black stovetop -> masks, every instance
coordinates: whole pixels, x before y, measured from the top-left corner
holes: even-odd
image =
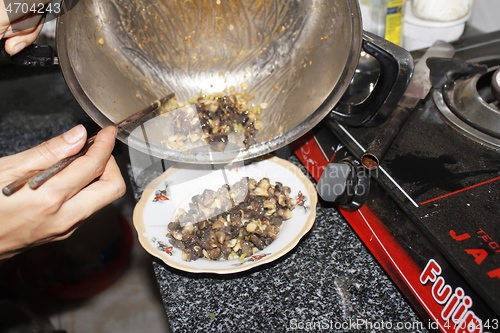
[[[500,312],[500,151],[471,139],[453,128],[439,112],[430,95],[416,107],[385,157],[377,174],[377,181],[391,196],[396,202],[426,234],[447,259],[474,288],[498,316]],[[455,59],[475,62],[483,59],[500,58],[500,31],[476,37],[462,40],[453,44],[456,50]],[[325,121],[353,155],[359,158],[378,131],[378,127],[368,128],[356,128],[343,126],[328,117]],[[416,62],[423,53],[419,51],[413,54]]]

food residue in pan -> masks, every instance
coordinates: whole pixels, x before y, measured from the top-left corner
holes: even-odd
[[[230,87],[228,93],[221,92],[217,93],[198,95],[191,99],[187,105],[174,99],[161,112],[172,117],[173,133],[163,142],[169,149],[183,149],[201,140],[205,141],[216,151],[223,151],[229,141],[229,133],[243,134],[242,144],[247,149],[256,142],[256,135],[261,126],[262,110],[268,106],[264,103],[257,105],[249,104],[254,97],[245,91],[249,84],[242,83],[243,92],[236,92],[234,87]]]
[[[268,178],[263,178],[258,182],[251,178],[245,177],[231,186],[226,184],[215,191],[207,189],[201,194],[193,196],[189,205],[189,210],[179,209],[176,220],[168,225],[169,232],[167,236],[173,246],[182,250],[182,260],[191,261],[203,258],[212,260],[225,259],[236,259],[241,260],[254,254],[259,250],[262,250],[276,239],[283,221],[290,219],[297,202],[294,198],[290,197],[291,189],[278,181],[273,186]]]

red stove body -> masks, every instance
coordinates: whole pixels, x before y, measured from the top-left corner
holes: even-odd
[[[444,332],[500,332],[500,114],[498,102],[491,93],[489,85],[494,72],[500,67],[500,31],[454,42],[455,60],[483,64],[488,67],[487,73],[479,76],[454,74],[453,79],[440,89],[433,89],[411,114],[377,171],[372,174],[370,193],[364,205],[357,211],[340,210],[347,221],[420,314],[429,329]],[[329,162],[338,161],[349,155],[359,159],[378,131],[378,127],[358,128],[345,126],[328,116],[320,125],[292,145],[294,151],[317,181]],[[421,52],[414,52],[413,56],[417,62]],[[473,103],[467,101],[472,95],[477,97]]]

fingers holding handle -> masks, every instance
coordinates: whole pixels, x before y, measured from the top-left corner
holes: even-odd
[[[22,176],[4,187],[2,191],[4,195],[9,196],[21,189],[31,178],[37,175],[40,171],[48,168],[77,154],[85,144],[86,130],[82,125],[78,125],[65,133],[24,152],[3,158],[3,165],[4,170],[11,170],[13,178],[17,175],[21,174]]]
[[[47,187],[51,189],[60,189],[65,192],[65,197],[64,201],[67,201],[83,189],[84,189],[96,179],[104,177],[110,160],[114,160],[111,154],[114,147],[117,132],[115,127],[111,126],[103,129],[97,134],[93,140],[93,144],[88,147],[88,151],[77,158],[70,157],[72,161],[58,172],[57,176],[53,177],[47,181]],[[45,190],[43,185],[39,190]]]
[[[125,193],[126,187],[119,168],[114,158],[111,154],[114,146],[116,135],[116,128],[111,126],[105,128],[98,133],[93,144],[88,150],[86,154],[76,159],[56,176],[48,180],[46,184],[39,189],[49,193],[54,191],[59,192],[64,196],[62,200],[64,203],[58,213],[62,216],[69,217],[69,220],[82,220],[86,218],[96,211],[109,204],[120,197]]]
[[[94,143],[95,137],[91,137],[93,138],[88,139],[82,149],[76,154],[65,158],[56,163],[50,167],[40,172],[37,172],[30,177],[28,184],[32,189],[36,189],[48,180],[61,171],[78,158],[86,154],[89,149]]]
[[[0,196],[0,215],[2,219],[0,226],[0,258],[13,255],[21,249],[55,240],[66,238],[74,231],[78,224],[100,209],[114,201],[125,193],[125,184],[119,168],[111,154],[115,143],[116,131],[115,127],[109,127],[100,131],[96,137],[94,143],[83,156],[77,158],[59,173],[47,181],[45,185],[34,191],[25,186],[17,194],[10,197]],[[0,166],[15,167],[15,160],[5,161],[13,156],[0,158]],[[10,180],[13,173],[4,169],[5,173],[0,175]],[[36,150],[23,152],[33,157],[38,156]],[[16,159],[24,159],[23,154]],[[39,158],[42,163],[45,159]]]
[[[27,46],[34,42],[42,29],[47,12],[59,13],[60,9],[60,4],[54,9],[49,0],[5,0],[0,2],[0,38],[6,38],[5,51],[12,56],[18,53]]]

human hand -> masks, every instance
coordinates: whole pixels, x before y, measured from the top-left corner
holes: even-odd
[[[15,0],[19,3],[25,3],[29,6],[11,6],[11,10],[8,14],[6,7],[12,2],[9,0],[0,0],[0,39],[6,38],[5,49],[10,55],[14,55],[35,41],[43,26],[45,16],[42,14],[34,14],[27,10],[23,11],[23,9],[30,8],[34,5],[38,8],[41,3],[46,4],[51,0]]]
[[[107,127],[99,132],[94,143],[86,154],[76,160],[37,189],[33,190],[26,185],[13,195],[7,197],[0,194],[0,259],[11,257],[22,249],[48,242],[67,238],[76,228],[80,222],[121,196],[125,193],[125,184],[118,167],[111,153],[114,146],[116,135],[116,127]],[[81,124],[69,131],[26,151],[10,156],[0,158],[0,189],[31,171],[45,169],[66,157],[76,154],[84,145],[86,138],[86,130]]]

